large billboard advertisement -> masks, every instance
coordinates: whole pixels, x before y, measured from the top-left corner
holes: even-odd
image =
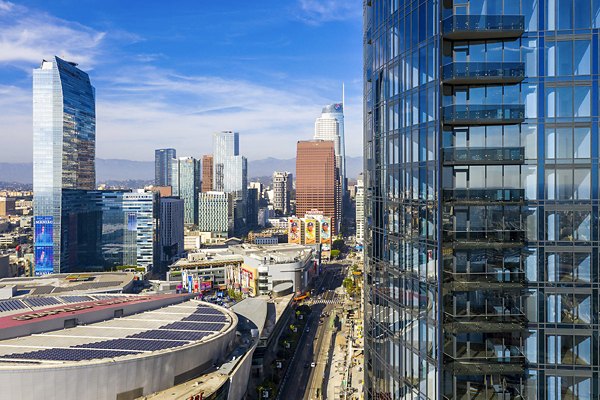
[[[300,224],[300,220],[297,218],[289,218],[288,223],[288,243],[291,243],[300,244],[301,239]]]
[[[330,218],[325,217],[320,220],[320,243],[323,244],[331,244],[331,218]]]
[[[54,248],[53,247],[53,216],[36,216],[34,219],[34,230],[35,236],[34,251],[35,276],[50,274],[54,272],[53,265]]]
[[[317,227],[316,220],[314,219],[306,219],[305,222],[305,244],[316,244],[316,231]]]

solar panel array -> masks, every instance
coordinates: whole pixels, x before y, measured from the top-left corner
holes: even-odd
[[[91,301],[95,300],[88,296],[78,295],[73,295],[69,296],[61,296],[60,299],[65,303],[72,303],[83,302]]]
[[[205,315],[193,314],[189,316],[182,319],[182,321],[206,322],[220,322],[224,323],[227,321],[225,316],[223,314],[219,315]]]
[[[27,304],[33,307],[43,307],[61,304],[61,302],[55,298],[53,297],[31,297],[33,298],[28,298],[24,300],[23,301]]]
[[[6,312],[18,310],[23,309],[27,309],[28,307],[23,303],[19,300],[8,300],[4,301],[0,301],[0,312]]]
[[[3,356],[0,359],[52,360],[57,361],[77,361],[106,358],[112,358],[126,355],[163,350],[183,346],[211,335],[223,329],[228,319],[221,311],[205,305],[199,305],[193,313],[179,321],[171,322],[158,328],[130,335],[123,338],[106,340],[98,342],[77,345],[66,348],[45,349],[23,353],[16,353]],[[88,296],[67,296],[72,298]],[[63,302],[69,299],[63,298]]]
[[[112,350],[123,350],[146,351],[157,351],[169,348],[178,347],[189,344],[189,341],[158,340],[146,339],[135,339],[127,337],[122,339],[115,339],[87,344],[72,346],[72,348],[90,348]]]
[[[11,354],[1,357],[5,359],[27,359],[44,360],[67,361],[78,361],[95,359],[110,358],[126,355],[141,353],[136,351],[97,350],[68,348],[56,348],[54,349],[48,349],[18,354],[20,353]]]
[[[155,330],[151,330],[128,336],[131,338],[141,338],[154,339],[171,340],[175,340],[196,341],[201,339],[212,334],[211,332],[184,331],[170,330],[164,330],[159,329]]]
[[[212,323],[190,322],[173,322],[160,328],[167,329],[176,330],[199,331],[218,331],[224,327],[224,324],[218,323]]]

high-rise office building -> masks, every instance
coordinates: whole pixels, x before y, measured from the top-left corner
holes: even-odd
[[[248,183],[247,178],[247,159],[239,154],[239,132],[224,131],[213,134],[213,189],[227,193],[234,193],[237,199],[245,200],[247,187]]]
[[[239,154],[239,132],[224,131],[213,134],[213,189],[233,195],[234,215],[234,231],[240,235],[246,228],[246,218],[247,208],[246,204],[248,183],[247,176],[247,159]]]
[[[163,187],[168,186],[172,186],[172,165],[176,156],[176,150],[172,148],[168,148],[164,149],[155,149],[155,186]]]
[[[363,176],[364,175],[360,174],[357,180],[355,187],[355,206],[356,210],[355,215],[355,222],[356,230],[355,234],[357,243],[362,244],[364,241],[364,229],[365,223],[364,202],[365,199],[364,194],[364,183]]]
[[[33,70],[33,154],[34,224],[34,245],[35,273],[38,275],[61,271],[61,241],[66,229],[61,218],[63,190],[93,190],[95,185],[95,92],[86,73],[77,68],[77,64],[55,57],[50,60],[43,60],[40,68]]]
[[[204,192],[213,191],[213,176],[214,172],[213,159],[213,155],[202,155],[202,184],[201,191]]]
[[[259,192],[257,188],[248,188],[247,192],[246,209],[246,225],[250,228],[254,228],[258,226],[258,221],[259,203],[260,197]]]
[[[198,193],[200,193],[201,181],[201,170],[200,161],[192,157],[180,157],[173,161],[172,184],[172,195],[180,198],[184,200],[184,221],[186,225],[196,225],[198,222]]]
[[[273,209],[284,215],[290,215],[290,204],[293,187],[293,175],[288,172],[274,172],[272,185],[273,189]]]
[[[162,197],[159,199],[158,236],[158,244],[159,260],[163,266],[173,262],[183,254],[184,250],[184,200],[173,197]]]
[[[366,223],[365,240],[365,383],[367,399],[599,399],[598,238],[598,94],[600,2],[583,0],[482,0],[404,2],[377,0],[364,2],[364,120]]]
[[[198,230],[201,232],[210,232],[218,236],[227,237],[229,232],[233,229],[233,221],[234,217],[233,212],[233,195],[222,192],[216,192],[203,192],[199,194],[199,217]]]
[[[339,230],[341,212],[338,199],[339,191],[339,182],[336,171],[335,145],[333,141],[313,140],[315,141],[298,141],[297,146],[296,169],[296,214],[300,217],[313,211],[318,211],[325,216],[332,218],[332,230],[335,235]]]
[[[343,103],[338,103],[325,106],[322,110],[321,116],[316,119],[314,137],[315,140],[329,140],[334,141],[335,145],[336,164],[339,170],[342,193],[345,193],[347,189],[345,153],[344,122],[344,110]]]

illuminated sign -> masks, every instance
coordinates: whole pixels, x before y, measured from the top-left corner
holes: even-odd
[[[53,265],[54,261],[53,257],[54,253],[53,242],[53,216],[36,216],[34,219],[34,253],[35,275],[38,276],[54,273],[54,269]]]

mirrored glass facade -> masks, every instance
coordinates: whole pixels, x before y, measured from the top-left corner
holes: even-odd
[[[95,93],[87,74],[76,67],[76,64],[55,57],[48,61],[44,60],[39,68],[33,71],[33,124],[34,214],[38,221],[52,221],[52,240],[35,240],[36,254],[36,274],[60,272],[62,268],[61,252],[62,232],[61,212],[63,190],[91,190],[95,188]]]
[[[445,0],[433,1],[368,0],[364,1],[365,233],[365,368],[366,397],[372,399],[599,399],[599,259],[598,92],[600,8],[599,0]]]

